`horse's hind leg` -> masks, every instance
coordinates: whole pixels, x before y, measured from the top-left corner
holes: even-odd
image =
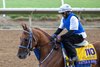
[[[100,67],[100,42],[97,42],[93,44],[96,50],[97,54],[97,64],[92,66],[95,67]]]

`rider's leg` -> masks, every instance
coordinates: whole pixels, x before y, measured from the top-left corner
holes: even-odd
[[[74,60],[77,60],[77,54],[74,46],[69,42],[63,42],[62,40],[63,45],[64,43],[64,48],[66,49],[68,57]]]
[[[72,57],[70,58],[74,60],[77,59],[77,55],[75,47],[72,45],[82,42],[84,40],[82,36],[81,35],[73,34],[73,35],[69,37],[63,36],[62,35],[62,40],[61,40],[64,45],[65,48],[68,54],[68,57]]]

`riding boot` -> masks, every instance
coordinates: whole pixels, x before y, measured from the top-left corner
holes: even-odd
[[[77,55],[76,50],[74,46],[69,42],[65,42],[63,43],[67,53],[68,57],[72,59],[73,60],[77,60],[76,56],[77,58]]]

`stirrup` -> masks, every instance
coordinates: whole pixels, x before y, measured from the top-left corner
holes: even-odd
[[[74,63],[78,61],[78,57],[76,56],[77,57],[73,57],[73,59],[69,58],[67,61],[67,63],[68,67],[75,67]]]
[[[71,59],[73,61],[78,61],[78,57],[76,56]]]

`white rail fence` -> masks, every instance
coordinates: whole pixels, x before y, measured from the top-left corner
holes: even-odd
[[[0,14],[31,14],[31,13],[35,14],[39,13],[44,14],[48,13],[49,15],[49,13],[53,14],[57,14],[58,12],[57,13],[58,9],[59,8],[0,8]],[[73,12],[84,13],[100,13],[100,8],[72,8]]]
[[[31,28],[32,23],[31,19],[32,21],[32,19],[31,15],[34,14],[47,14],[45,13],[50,14],[57,14],[59,9],[60,8],[0,8],[0,14],[30,14],[29,19],[29,24]],[[88,14],[92,13],[91,14],[95,13],[93,14],[100,13],[100,8],[72,8],[73,12],[82,13],[82,14],[85,13],[90,13]],[[100,27],[100,26],[99,25],[99,27]]]

